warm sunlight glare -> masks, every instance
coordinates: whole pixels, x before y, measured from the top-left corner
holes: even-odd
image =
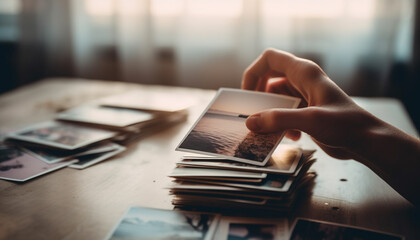
[[[112,0],[85,0],[85,8],[88,14],[94,16],[101,16],[105,17],[106,16],[110,16],[114,14],[115,7],[114,5],[114,1]]]
[[[173,17],[180,16],[183,10],[185,5],[185,1],[183,0],[152,0],[151,3],[151,13],[153,16],[168,17]]]
[[[242,12],[242,8],[243,0],[215,0],[211,1],[205,0],[189,0],[187,6],[187,14],[191,16],[198,17],[239,17]]]
[[[356,0],[352,1],[334,0],[320,0],[316,1],[310,0],[266,0],[262,6],[263,14],[264,14],[270,17],[288,17],[311,18],[336,18],[346,16],[356,18],[363,18],[370,17],[374,10],[374,0]]]

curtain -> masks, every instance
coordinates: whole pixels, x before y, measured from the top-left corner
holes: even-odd
[[[272,47],[289,51],[299,56],[309,58],[320,64],[331,78],[340,86],[352,94],[363,95],[367,88],[372,95],[382,95],[387,85],[387,75],[394,62],[407,62],[411,61],[413,30],[414,0],[397,1],[387,0],[177,0],[14,0],[20,4],[16,11],[18,33],[16,39],[19,46],[19,68],[21,83],[33,78],[53,76],[65,76],[126,81],[150,84],[159,84],[206,88],[239,87],[243,71],[265,48]]]

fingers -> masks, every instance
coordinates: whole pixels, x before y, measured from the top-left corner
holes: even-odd
[[[255,61],[248,68],[245,72],[243,78],[242,85],[242,89],[252,90],[256,90],[260,79],[268,72],[273,71],[286,75],[289,70],[291,65],[295,63],[297,59],[294,55],[281,51],[272,49],[268,49]]]
[[[294,141],[295,141],[299,140],[301,136],[301,132],[297,130],[288,130],[285,135],[288,138]]]
[[[247,119],[246,124],[247,128],[251,130],[251,131],[263,133],[279,132],[290,129],[295,129],[300,130],[306,132],[311,129],[311,122],[307,121],[307,117],[308,113],[307,108],[303,109],[274,109],[262,112],[252,115]]]
[[[280,73],[277,72],[272,70],[268,70],[263,76],[259,77],[256,87],[254,90],[263,92],[269,90],[267,89],[269,85],[268,82],[270,82],[274,77],[274,79],[284,77],[284,74]]]
[[[280,78],[273,78],[268,81],[266,91],[272,93],[282,94],[296,97],[301,98],[301,101],[298,107],[300,108],[308,106],[308,104],[305,98],[288,82],[287,78],[283,77],[278,77]]]

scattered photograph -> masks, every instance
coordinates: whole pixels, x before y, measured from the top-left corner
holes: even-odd
[[[27,147],[22,147],[25,151],[49,164],[59,162],[70,159],[73,159],[77,157],[94,154],[107,152],[115,150],[120,146],[114,143],[108,142],[97,144],[76,151],[65,151],[57,149],[47,148],[38,148],[31,146],[32,147],[25,146]]]
[[[57,115],[57,119],[60,120],[70,121],[83,123],[94,124],[112,127],[123,128],[136,124],[148,122],[154,119],[154,115],[150,113],[142,111],[101,106],[93,105],[89,105],[68,110]]]
[[[232,223],[230,224],[229,225],[228,240],[274,240],[275,234],[275,225],[273,224],[254,224],[236,223]]]
[[[275,240],[286,239],[288,234],[287,220],[286,218],[268,219],[258,218],[222,217],[221,219],[214,239],[233,240]]]
[[[8,138],[20,140],[43,145],[64,149],[69,150],[74,150],[88,145],[97,142],[111,138],[115,136],[115,132],[105,130],[83,127],[65,123],[55,122],[46,122],[44,123],[38,124],[14,133],[9,134]]]
[[[317,240],[315,239],[332,240],[338,239],[359,240],[378,239],[385,240],[400,240],[405,239],[401,236],[398,236],[372,230],[352,227],[351,226],[338,224],[312,220],[308,219],[297,219],[294,226],[290,239],[293,240]]]
[[[30,155],[20,148],[15,146],[11,146],[0,143],[0,179],[8,180],[12,181],[23,182],[64,167],[65,167],[73,163],[78,160],[71,160],[63,162],[52,164],[48,164]]]
[[[133,91],[119,95],[111,96],[100,100],[100,105],[103,106],[116,107],[120,108],[141,110],[146,111],[160,113],[171,113],[182,112],[191,107],[195,100],[189,96],[182,94],[177,93],[176,89],[172,89],[165,91],[163,88],[162,91],[149,93],[144,91],[140,92]]]
[[[218,216],[210,214],[164,210],[139,207],[131,207],[125,214],[117,226],[108,239],[117,240],[135,239],[139,240],[146,239],[164,240],[169,239],[200,240],[208,240],[212,239],[218,220]]]
[[[126,149],[126,147],[115,144],[114,149],[103,152],[85,155],[74,157],[78,160],[77,162],[70,165],[68,166],[71,168],[79,169],[83,169],[103,161],[115,156],[122,152]]]
[[[178,146],[177,150],[225,157],[229,159],[254,165],[263,166],[269,161],[271,155],[279,143],[285,133],[265,134],[257,134],[249,131],[245,124],[245,122],[248,116],[267,109],[276,108],[296,108],[301,99],[282,95],[242,90],[221,88],[215,97],[204,112]]]

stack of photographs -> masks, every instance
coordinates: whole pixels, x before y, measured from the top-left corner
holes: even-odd
[[[220,89],[217,95],[178,146],[177,150],[191,153],[177,162],[177,166],[169,176],[174,179],[172,184],[169,188],[171,193],[174,197],[172,202],[177,207],[186,209],[191,208],[210,210],[222,209],[226,210],[243,209],[252,210],[288,211],[292,207],[297,195],[310,183],[315,175],[307,171],[315,161],[312,157],[314,150],[305,150],[293,145],[279,144],[284,134],[280,133],[261,134],[250,132],[245,124],[246,118],[253,113],[273,108],[296,108],[299,104],[300,100],[296,98],[274,94],[232,89]]]
[[[60,113],[56,115],[55,121],[49,121],[32,125],[20,130],[2,136],[0,147],[1,160],[0,165],[0,179],[15,181],[25,181],[63,167],[68,167],[78,169],[83,169],[113,157],[122,152],[126,149],[125,145],[147,134],[162,130],[166,127],[186,120],[188,114],[187,105],[169,111],[167,104],[160,107],[155,103],[155,109],[148,108],[144,110],[140,109],[134,109],[129,104],[125,109],[122,102],[118,101],[117,107],[101,105],[100,103],[83,105]],[[112,105],[112,101],[107,101],[107,105]]]
[[[275,151],[265,166],[256,166],[218,157],[202,156],[185,156],[177,162],[177,166],[169,176],[174,179],[170,187],[170,193],[175,196],[172,201],[176,207],[187,209],[194,208],[204,210],[240,210],[245,208],[251,210],[287,211],[292,208],[296,198],[300,193],[305,192],[315,176],[313,172],[308,172],[309,168],[316,160],[312,158],[314,150],[303,150],[296,146],[280,144]]]

